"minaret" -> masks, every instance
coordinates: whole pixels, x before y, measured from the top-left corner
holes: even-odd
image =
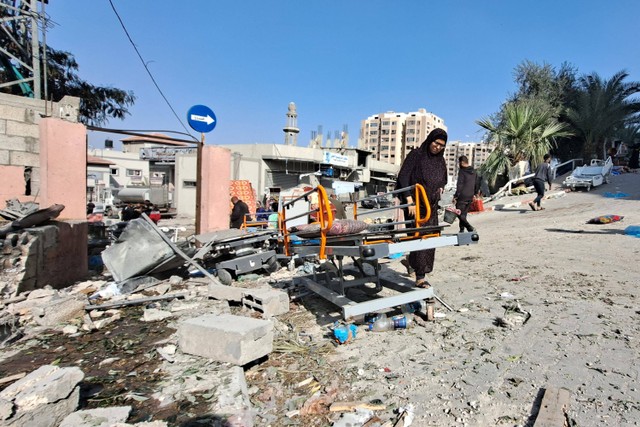
[[[285,133],[285,145],[290,145],[297,146],[297,136],[299,132],[299,128],[297,126],[297,116],[296,107],[294,102],[290,102],[288,108],[286,126],[282,129]]]

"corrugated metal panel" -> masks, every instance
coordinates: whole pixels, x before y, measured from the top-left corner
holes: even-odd
[[[276,172],[270,171],[267,175],[267,187],[279,187],[283,190],[298,186],[298,175],[292,174],[287,174],[283,172]]]

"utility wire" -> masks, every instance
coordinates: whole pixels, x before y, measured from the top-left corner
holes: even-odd
[[[160,88],[139,51],[138,50],[129,33],[125,26],[112,1],[113,0],[108,0],[126,35],[138,56],[156,88],[171,110],[176,118],[188,134],[193,137],[180,118]]]

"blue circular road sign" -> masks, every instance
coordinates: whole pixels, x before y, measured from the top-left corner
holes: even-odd
[[[206,133],[211,131],[215,128],[217,121],[215,114],[209,107],[202,105],[194,105],[188,110],[187,117],[188,123],[194,130],[202,133]]]

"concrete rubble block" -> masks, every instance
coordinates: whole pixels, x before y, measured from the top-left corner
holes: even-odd
[[[242,304],[250,309],[261,312],[265,318],[271,317],[289,312],[289,297],[287,293],[282,291],[270,288],[260,288],[258,289],[246,289],[242,299]]]
[[[272,351],[274,334],[273,325],[271,321],[227,314],[221,315],[206,315],[185,320],[179,323],[177,332],[180,350],[185,353],[208,358],[221,362],[226,362],[241,366],[266,355]]]
[[[224,300],[228,301],[241,302],[244,293],[246,289],[237,287],[214,284],[215,283],[209,283],[208,286],[209,297],[219,300]]]
[[[58,426],[63,419],[77,408],[79,399],[79,384],[84,377],[84,373],[77,367],[62,368],[50,365],[44,365],[6,388],[0,394],[0,408],[7,408],[6,402],[11,403],[11,412],[8,417],[6,412],[0,412],[0,419],[4,419],[2,426],[10,427],[27,426],[52,427]]]
[[[54,326],[58,324],[63,323],[75,318],[81,318],[84,314],[84,307],[86,303],[86,298],[77,294],[76,296],[69,296],[49,301],[46,305],[40,306],[41,310],[36,314],[34,310],[34,317],[37,323],[43,326]]]
[[[129,406],[124,406],[120,407],[114,407],[100,408],[77,411],[70,414],[63,420],[59,427],[109,427],[116,423],[126,422],[132,408]]]
[[[244,371],[241,367],[235,366],[219,372],[218,377],[220,383],[216,389],[215,393],[214,402],[211,408],[212,413],[224,415],[236,415],[240,414],[253,415],[253,412],[249,397]],[[247,425],[254,425],[252,423]]]
[[[45,298],[51,299],[55,296],[59,294],[59,292],[55,290],[48,286],[44,287],[46,288],[36,289],[34,290],[29,293],[27,297],[28,300],[38,299]]]
[[[172,317],[173,315],[170,311],[163,310],[152,308],[149,309],[145,309],[143,313],[142,321],[146,322],[150,322],[159,321]]]

